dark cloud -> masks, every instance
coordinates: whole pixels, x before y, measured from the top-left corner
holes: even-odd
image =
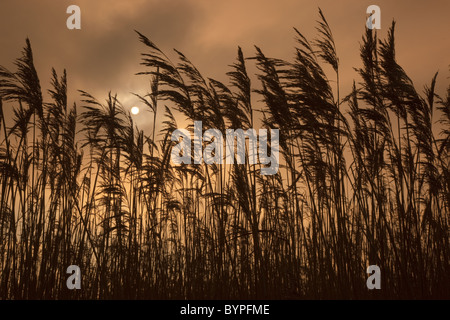
[[[104,98],[109,90],[117,92],[126,104],[134,104],[130,91],[144,93],[148,86],[147,79],[133,75],[140,70],[139,55],[145,48],[139,42],[133,30],[139,30],[172,55],[171,49],[175,47],[187,55],[205,76],[225,81],[229,65],[234,61],[239,44],[248,57],[254,54],[254,45],[260,46],[267,55],[287,59],[293,56],[294,37],[293,26],[297,28],[310,38],[314,37],[319,5],[323,10],[334,33],[341,64],[342,91],[347,92],[356,76],[353,67],[359,67],[359,45],[365,26],[365,10],[373,1],[349,0],[345,1],[253,0],[190,0],[132,0],[128,1],[108,0],[49,1],[1,0],[0,5],[0,64],[12,68],[14,59],[18,57],[27,37],[31,39],[36,62],[43,87],[48,88],[51,66],[60,71],[64,68],[68,69],[71,101],[79,99],[75,89],[86,90],[100,99]],[[398,60],[419,88],[428,83],[435,72],[440,71],[438,89],[442,94],[448,84],[450,42],[448,38],[449,22],[447,18],[450,7],[450,1],[383,1],[376,2],[382,9],[382,29],[379,37],[384,37],[393,18],[398,22],[396,31]],[[82,30],[68,30],[66,26],[66,8],[71,4],[79,5],[82,12]]]
[[[18,57],[27,37],[31,39],[37,67],[45,74],[52,66],[58,69],[66,68],[73,83],[95,91],[114,89],[119,89],[125,78],[134,74],[128,71],[134,71],[139,64],[140,45],[134,32],[135,29],[158,39],[162,45],[173,42],[182,43],[190,29],[190,25],[195,21],[195,7],[185,1],[173,1],[169,4],[165,1],[43,1],[19,1],[4,1],[0,5],[0,26],[3,31],[0,44],[3,49],[0,54],[1,64],[12,66],[13,60]],[[66,9],[69,4],[77,4],[82,9],[82,30],[67,30],[66,25]]]

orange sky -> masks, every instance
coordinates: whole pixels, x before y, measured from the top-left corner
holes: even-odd
[[[246,56],[254,55],[254,45],[259,46],[266,55],[290,60],[294,54],[294,26],[311,39],[315,36],[315,22],[318,18],[318,6],[322,9],[333,31],[341,64],[342,95],[347,94],[353,79],[358,79],[353,68],[361,66],[359,58],[359,44],[365,28],[366,8],[373,3],[381,7],[381,23],[380,38],[384,37],[392,19],[396,19],[397,59],[420,90],[430,81],[435,72],[439,71],[437,91],[443,95],[449,83],[450,47],[450,22],[447,16],[450,11],[450,1],[376,1],[354,0],[339,1],[263,0],[130,0],[126,1],[118,0],[39,0],[0,0],[0,64],[14,70],[13,62],[20,54],[28,35],[31,41],[38,71],[43,89],[48,90],[52,66],[59,72],[67,68],[71,103],[80,99],[76,89],[86,90],[100,100],[104,99],[109,91],[116,92],[126,107],[130,108],[135,102],[130,92],[145,94],[149,82],[145,77],[133,75],[143,69],[139,65],[141,52],[146,49],[139,42],[133,30],[136,29],[147,36],[166,52],[171,53],[171,48],[176,48],[182,52],[197,66],[204,76],[227,82],[225,74],[235,59],[238,45],[242,47]],[[81,30],[67,30],[66,25],[66,9],[71,3],[81,7]],[[146,126],[152,117],[136,121],[142,126]],[[250,65],[249,71],[256,71]]]

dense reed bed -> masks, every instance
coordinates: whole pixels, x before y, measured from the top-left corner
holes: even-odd
[[[247,57],[239,47],[236,60],[230,67],[228,84],[204,77],[182,53],[177,51],[174,62],[143,34],[137,34],[142,44],[141,77],[152,82],[147,95],[139,97],[141,104],[153,112],[153,130],[145,133],[135,126],[131,115],[114,94],[100,100],[81,90],[77,104],[68,103],[66,72],[59,76],[54,69],[46,102],[34,64],[29,40],[13,71],[0,67],[0,299],[149,299],[270,298],[274,299],[321,298],[450,298],[450,256],[449,233],[450,193],[450,89],[441,97],[435,92],[437,73],[420,93],[395,58],[394,22],[386,38],[378,40],[375,31],[367,30],[362,39],[360,49],[361,63],[357,67],[352,91],[340,96],[339,61],[330,27],[321,12],[316,38],[310,41],[296,30],[295,56],[291,62],[268,57],[258,47]],[[178,127],[176,115],[184,117],[191,132],[195,121],[203,121],[203,129],[276,128],[280,130],[280,169],[276,175],[260,175],[260,164],[174,165],[171,161],[171,133]],[[66,286],[68,265],[79,265],[82,276],[82,290],[68,290]],[[366,268],[374,264],[381,268],[382,290],[368,291]],[[13,109],[12,125],[6,125],[5,108]],[[248,75],[248,64],[257,65],[257,75]],[[154,124],[164,118],[160,131]]]

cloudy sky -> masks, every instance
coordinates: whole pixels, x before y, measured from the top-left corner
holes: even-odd
[[[254,55],[254,45],[259,46],[266,55],[286,59],[292,59],[295,45],[293,27],[297,28],[309,38],[315,37],[315,23],[318,18],[318,6],[322,9],[333,31],[341,64],[342,90],[347,93],[356,74],[352,67],[359,67],[359,45],[365,27],[366,9],[371,3],[381,7],[381,23],[380,38],[385,36],[392,19],[396,19],[397,58],[419,89],[428,83],[436,71],[440,72],[438,79],[438,93],[443,94],[449,83],[450,47],[449,22],[450,0],[412,1],[382,1],[348,0],[342,1],[268,0],[71,0],[0,0],[0,64],[13,70],[13,60],[20,56],[26,37],[30,38],[38,71],[43,89],[47,90],[52,66],[60,73],[65,67],[68,71],[70,102],[79,101],[78,89],[86,90],[102,101],[110,90],[115,93],[128,109],[136,103],[130,92],[144,94],[148,88],[148,78],[134,75],[143,69],[139,64],[140,54],[146,49],[138,40],[133,30],[137,30],[147,36],[163,50],[172,54],[171,48],[179,49],[192,61],[205,76],[227,82],[225,74],[235,59],[238,45],[242,47],[246,56]],[[71,3],[81,7],[81,30],[68,30],[66,26],[67,15],[66,10]]]

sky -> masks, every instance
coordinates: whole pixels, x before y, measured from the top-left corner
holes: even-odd
[[[347,94],[354,79],[359,79],[353,68],[362,66],[359,57],[359,46],[365,29],[366,9],[369,5],[376,4],[381,8],[381,27],[378,38],[384,38],[394,18],[396,22],[397,60],[420,90],[429,83],[435,72],[439,71],[437,90],[442,96],[450,82],[450,23],[448,16],[450,0],[412,1],[384,1],[346,0],[342,1],[266,0],[107,0],[38,0],[0,0],[0,64],[14,71],[13,61],[20,56],[26,38],[30,37],[36,66],[43,90],[48,90],[53,66],[59,74],[65,68],[68,74],[69,102],[79,102],[80,96],[77,90],[87,91],[101,101],[105,100],[109,91],[116,94],[127,110],[136,105],[136,100],[131,93],[144,94],[149,91],[149,79],[135,74],[144,70],[140,64],[140,53],[145,52],[145,46],[140,43],[134,30],[138,30],[149,38],[171,57],[175,57],[173,47],[182,52],[195,64],[205,77],[209,77],[228,83],[226,73],[236,58],[238,45],[242,47],[245,56],[254,56],[256,44],[268,56],[293,61],[295,41],[294,26],[310,39],[316,36],[315,30],[319,6],[323,11],[334,35],[340,61],[341,93]],[[66,10],[69,5],[78,5],[81,10],[81,30],[69,30],[66,26],[67,15]],[[136,119],[137,124],[145,127],[150,125],[153,117],[148,113],[141,113]],[[256,72],[255,68],[249,65],[249,72]]]

